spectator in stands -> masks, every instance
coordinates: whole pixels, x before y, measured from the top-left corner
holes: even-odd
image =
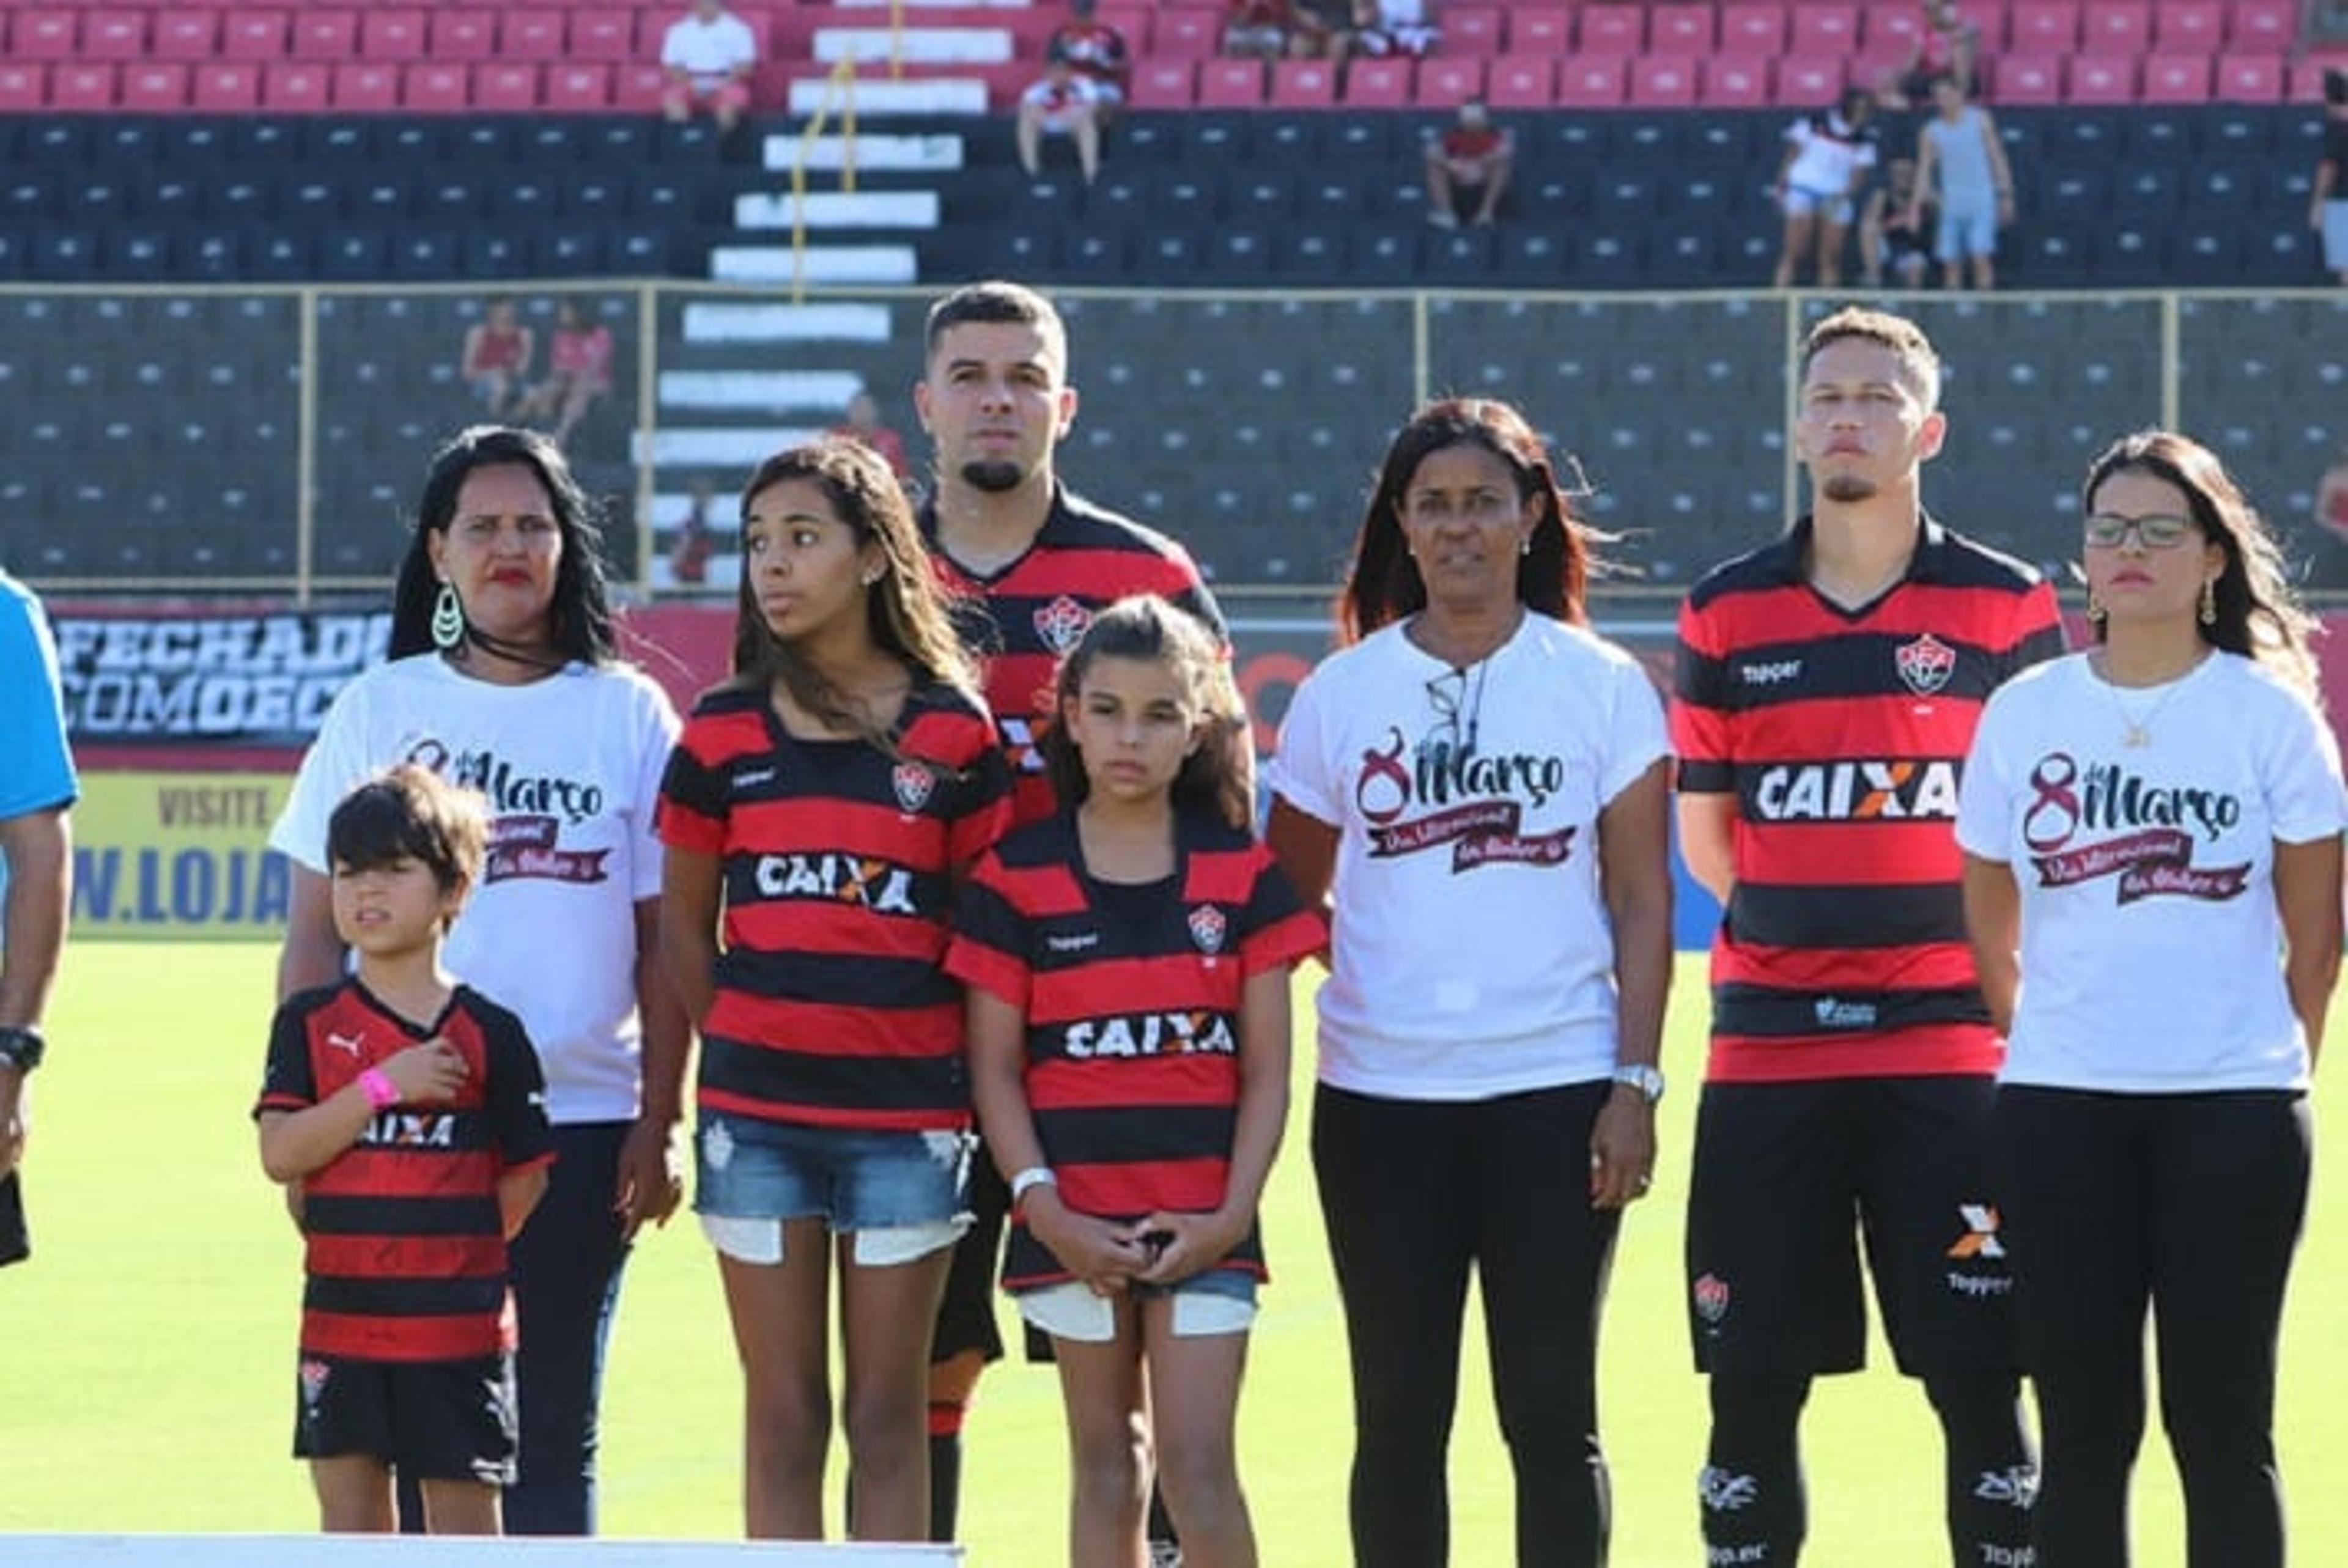
[[[1025,90],[1020,99],[1015,128],[1018,153],[1023,168],[1031,177],[1040,174],[1043,141],[1045,135],[1067,137],[1075,147],[1085,183],[1091,184],[1098,173],[1102,129],[1097,86],[1062,55],[1048,56],[1045,75]]]
[[[1222,40],[1223,54],[1232,57],[1275,60],[1286,54],[1296,24],[1290,0],[1228,0]]]
[[[1934,82],[1944,77],[1955,77],[1962,93],[1970,96],[1976,81],[1981,29],[1959,14],[1954,0],[1924,0],[1925,27],[1900,67],[1886,77],[1877,95],[1881,107],[1893,111],[1916,108],[1931,101]]]
[[[1292,0],[1294,25],[1290,36],[1288,53],[1294,58],[1321,58],[1341,64],[1352,50],[1354,40],[1354,0]]]
[[[715,499],[713,487],[707,477],[697,477],[692,482],[688,509],[671,544],[669,559],[673,579],[681,586],[697,587],[707,583],[709,561],[716,548],[716,536],[708,517]]]
[[[2348,286],[2348,71],[2331,69],[2323,74],[2325,110],[2323,151],[2316,168],[2310,205],[2309,222],[2322,236],[2325,267],[2334,272],[2341,283]]]
[[[1888,165],[1888,182],[1871,188],[1859,221],[1859,244],[1864,282],[1869,289],[1882,286],[1887,269],[1901,289],[1921,290],[1932,251],[1929,228],[1932,216],[1932,196],[1917,184],[1917,163],[1911,159],[1893,159]]]
[[[2012,223],[2014,210],[2013,175],[1994,120],[1987,109],[1970,103],[1957,77],[1942,76],[1931,88],[1937,113],[1920,130],[1915,192],[1910,200],[1910,225],[1921,228],[1922,201],[1928,191],[1936,199],[1939,210],[1932,252],[1941,264],[1943,287],[1952,291],[1963,287],[1968,261],[1972,287],[1984,292],[1994,287],[1994,253],[1999,228]]]
[[[1070,0],[1070,17],[1053,32],[1046,43],[1046,58],[1065,58],[1077,75],[1093,84],[1097,118],[1106,124],[1128,97],[1132,63],[1128,43],[1118,28],[1096,19],[1097,0]]]
[[[860,391],[848,401],[842,422],[831,428],[829,434],[858,441],[882,457],[901,483],[911,488],[912,473],[901,435],[880,421],[878,402],[869,391]]]
[[[520,1016],[544,1064],[557,1160],[546,1197],[511,1246],[520,1476],[503,1501],[509,1534],[579,1535],[594,1532],[598,1415],[605,1346],[632,1242],[642,1222],[664,1223],[681,1201],[681,1088],[690,1040],[681,1005],[660,975],[656,918],[662,865],[651,815],[678,721],[660,688],[619,657],[592,507],[556,446],[533,430],[476,425],[435,455],[395,590],[388,658],[342,688],[303,764],[269,843],[291,862],[288,917],[278,968],[279,999],[341,979],[348,951],[335,926],[326,846],[328,815],[354,784],[385,766],[416,760],[490,794],[492,845],[482,882],[449,935],[448,967]]]
[[[515,409],[516,419],[555,418],[551,436],[558,446],[567,445],[570,436],[595,401],[610,392],[613,383],[613,342],[609,328],[602,321],[588,322],[574,301],[565,298],[556,304],[556,322],[549,342],[548,374]]]
[[[749,24],[728,10],[722,0],[694,0],[692,13],[670,25],[664,36],[660,60],[667,77],[662,97],[664,115],[671,122],[685,122],[698,106],[708,109],[722,133],[730,133],[751,104],[750,77],[758,59],[758,41]]]
[[[467,329],[461,350],[460,376],[490,418],[507,417],[511,405],[521,397],[536,347],[533,330],[520,323],[514,301],[501,297],[489,301],[483,319]]]
[[[1353,0],[1351,53],[1368,57],[1420,57],[1429,53],[1440,37],[1440,28],[1434,25],[1425,0]]]
[[[1493,124],[1482,99],[1470,98],[1459,107],[1455,122],[1429,140],[1424,150],[1429,222],[1439,228],[1457,229],[1463,217],[1478,227],[1494,224],[1513,169],[1514,134]]]
[[[1793,287],[1802,268],[1815,253],[1817,286],[1828,289],[1838,285],[1847,233],[1855,215],[1855,198],[1878,158],[1873,131],[1868,128],[1875,99],[1864,88],[1847,89],[1836,108],[1804,117],[1788,128],[1774,192],[1784,217],[1783,246],[1773,281],[1774,287]]]
[[[69,812],[79,793],[63,712],[57,656],[42,606],[30,590],[0,571],[0,733],[8,743],[0,751],[0,881],[6,886],[5,911],[0,913],[0,1264],[19,1261],[29,1252],[17,1170],[26,1139],[25,1081],[44,1058],[45,1043],[38,1026],[66,938],[71,884]]]

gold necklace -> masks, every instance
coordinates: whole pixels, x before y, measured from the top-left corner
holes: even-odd
[[[2181,672],[2157,688],[2157,695],[2141,711],[2132,708],[2122,695],[2123,688],[2109,676],[2107,662],[2096,670],[2100,683],[2108,694],[2122,721],[2122,745],[2127,749],[2146,749],[2153,743],[2151,723],[2207,658],[2206,651]]]

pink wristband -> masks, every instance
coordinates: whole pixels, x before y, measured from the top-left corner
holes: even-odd
[[[381,1111],[396,1105],[402,1098],[401,1091],[379,1068],[368,1068],[358,1076],[357,1081],[373,1110]]]

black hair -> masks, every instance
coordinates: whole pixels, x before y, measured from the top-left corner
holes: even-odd
[[[1035,327],[1041,333],[1064,380],[1067,370],[1067,338],[1064,322],[1052,302],[1036,291],[1018,283],[999,280],[989,280],[962,285],[938,299],[932,306],[925,320],[924,363],[933,359],[947,330],[963,323],[1011,324]]]
[[[1083,636],[1061,661],[1056,681],[1053,716],[1039,743],[1050,779],[1062,807],[1072,810],[1087,797],[1090,783],[1079,749],[1066,731],[1065,709],[1078,699],[1086,674],[1097,659],[1112,658],[1166,666],[1177,674],[1200,720],[1198,743],[1177,774],[1170,791],[1176,811],[1208,815],[1242,831],[1253,821],[1251,751],[1239,740],[1249,722],[1219,639],[1204,623],[1160,596],[1137,595],[1120,600],[1095,614]]]
[[[420,764],[404,764],[382,772],[356,786],[337,804],[327,822],[326,854],[330,869],[371,870],[409,858],[427,866],[444,892],[478,883],[486,853],[488,832],[487,804],[479,793],[457,787]]]

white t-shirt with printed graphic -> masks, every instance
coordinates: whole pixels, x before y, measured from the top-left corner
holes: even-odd
[[[1319,1078],[1334,1088],[1387,1097],[1462,1102],[1604,1078],[1616,1061],[1618,1025],[1612,934],[1597,872],[1599,811],[1667,753],[1663,707],[1648,675],[1629,654],[1591,633],[1529,613],[1507,644],[1463,674],[1389,627],[1323,661],[1294,693],[1268,775],[1271,789],[1304,815],[1338,829],[1331,976],[1319,995]],[[1473,737],[1466,764],[1446,767],[1447,756]]]
[[[386,766],[416,760],[489,796],[492,823],[486,871],[452,932],[442,958],[450,972],[522,1019],[545,1070],[550,1120],[561,1123],[633,1119],[640,1104],[640,1032],[635,1009],[635,902],[659,896],[662,861],[653,823],[661,776],[679,724],[664,692],[633,668],[577,665],[524,686],[500,685],[468,677],[427,653],[377,666],[349,683],[338,695],[304,763],[270,844],[303,866],[324,874],[327,820],[349,789]]]
[[[1983,712],[1962,783],[1956,839],[1970,855],[2010,865],[2021,894],[2021,984],[2002,1081],[2120,1093],[2302,1088],[2309,1055],[2280,969],[2283,938],[2271,878],[2274,843],[2314,843],[2348,826],[2339,749],[2328,724],[2308,701],[2251,661],[2220,651],[2168,687],[2123,690],[2107,685],[2081,653],[2032,669],[1999,690]],[[2127,744],[2131,723],[2147,733],[2143,745]]]

